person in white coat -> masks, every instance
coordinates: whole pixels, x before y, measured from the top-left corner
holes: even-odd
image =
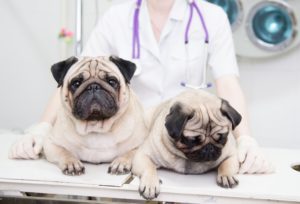
[[[264,173],[273,171],[273,167],[261,151],[255,139],[251,135],[249,128],[245,99],[239,81],[239,73],[234,48],[230,25],[225,12],[219,7],[205,1],[181,0],[129,0],[111,7],[99,20],[84,48],[82,56],[115,55],[137,63],[137,73],[131,81],[131,86],[137,94],[146,108],[153,106],[179,93],[190,86],[198,88],[206,85],[206,66],[210,69],[213,77],[217,95],[227,100],[241,113],[243,120],[234,132],[237,143],[240,164],[240,173]],[[59,95],[57,91],[48,105],[40,123],[28,129],[23,137],[12,146],[10,153],[10,158],[36,159],[42,149],[43,134],[51,129],[56,117],[56,111],[59,104]]]

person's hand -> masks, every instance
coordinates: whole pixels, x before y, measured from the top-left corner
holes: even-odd
[[[261,150],[259,146],[254,138],[250,136],[240,136],[237,140],[238,160],[239,158],[240,167],[239,172],[240,174],[247,173],[251,174],[256,173],[270,173],[274,172],[275,169],[271,162],[267,159]]]
[[[9,153],[8,157],[11,159],[38,159],[43,147],[43,141],[45,137],[49,132],[52,128],[51,124],[46,122],[42,122],[37,124],[36,124],[24,131],[24,133],[12,146],[9,151]]]

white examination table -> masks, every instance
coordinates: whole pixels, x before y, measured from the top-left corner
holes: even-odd
[[[160,196],[155,200],[164,201],[172,201],[188,203],[228,203],[232,204],[239,203],[300,203],[300,172],[294,170],[290,167],[295,164],[300,164],[300,150],[276,149],[264,149],[265,152],[274,163],[276,167],[276,173],[267,175],[237,175],[240,183],[235,189],[224,189],[216,185],[216,173],[213,172],[201,175],[182,175],[160,169],[159,174],[162,181]],[[138,178],[130,179],[130,175],[115,176],[107,174],[107,164],[99,165],[85,164],[87,174],[79,176],[67,176],[62,174],[58,167],[50,163],[43,159],[35,160],[9,160],[7,157],[8,150],[16,136],[10,133],[2,133],[0,136],[0,197],[7,194],[7,192],[25,192],[64,195],[74,195],[136,200],[144,200],[140,196],[137,190],[138,186]]]

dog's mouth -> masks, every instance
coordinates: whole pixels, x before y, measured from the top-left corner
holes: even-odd
[[[95,102],[93,102],[90,106],[90,108],[89,113],[90,113],[86,119],[88,121],[97,121],[107,119],[109,116],[107,114],[103,113],[102,109],[101,108],[99,103]]]

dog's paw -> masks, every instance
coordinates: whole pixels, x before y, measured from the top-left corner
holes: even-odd
[[[131,159],[129,159],[126,157],[118,157],[111,163],[108,169],[108,173],[113,174],[119,175],[124,174],[130,173],[132,165]]]
[[[226,175],[218,175],[217,178],[217,184],[222,187],[225,188],[233,188],[237,186],[239,182],[234,176],[228,175],[230,176]]]
[[[63,173],[63,174],[72,176],[76,175],[80,175],[85,173],[85,168],[82,163],[78,160],[74,158],[75,159],[71,159],[62,164],[60,164],[60,167]]]
[[[160,192],[160,185],[161,181],[156,177],[143,175],[140,179],[139,192],[141,196],[147,200],[153,200],[151,199],[157,198]]]

